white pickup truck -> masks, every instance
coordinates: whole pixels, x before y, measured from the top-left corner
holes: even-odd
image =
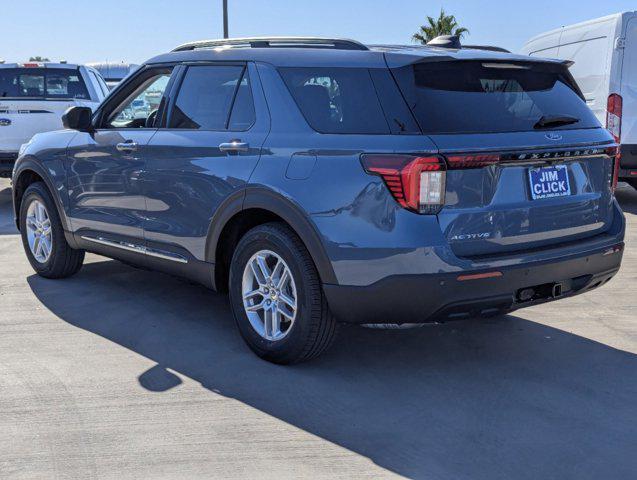
[[[16,159],[21,145],[28,142],[34,134],[63,128],[61,117],[65,110],[72,106],[87,106],[95,109],[108,93],[108,88],[98,71],[90,67],[59,63],[30,62],[26,63],[0,64],[0,177],[10,177]]]

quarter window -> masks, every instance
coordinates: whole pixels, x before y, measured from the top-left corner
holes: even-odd
[[[311,127],[321,133],[360,134],[389,134],[391,131],[378,98],[369,70],[361,68],[336,68],[316,67],[314,68],[280,68],[281,75],[303,115]]]
[[[255,115],[254,107],[248,75],[243,66],[192,66],[187,69],[174,105],[169,122],[169,128],[214,130],[218,131],[227,130],[246,130],[253,124]]]

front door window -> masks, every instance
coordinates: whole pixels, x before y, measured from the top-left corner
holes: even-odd
[[[170,71],[163,71],[151,76],[144,81],[119,105],[110,113],[106,122],[106,128],[153,128],[161,103],[162,99],[170,78]]]

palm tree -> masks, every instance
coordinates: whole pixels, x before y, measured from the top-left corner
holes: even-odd
[[[427,16],[427,21],[428,25],[424,25],[420,26],[420,30],[411,37],[413,41],[425,44],[436,37],[442,35],[456,35],[461,38],[470,31],[467,28],[459,27],[454,15],[447,15],[442,8],[439,16],[436,20],[430,16]]]

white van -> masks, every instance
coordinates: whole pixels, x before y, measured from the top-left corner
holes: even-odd
[[[534,56],[558,58],[574,62],[570,70],[585,97],[588,104],[602,124],[608,127],[621,145],[621,156],[619,178],[637,188],[637,12],[624,12],[560,28],[537,36],[529,40],[522,49],[523,53]]]
[[[65,110],[72,106],[87,106],[95,109],[108,93],[108,88],[100,74],[93,68],[62,63],[47,63],[32,62],[19,64],[0,64],[0,177],[10,177],[16,159],[21,145],[28,142],[34,134],[63,128],[61,118]]]

